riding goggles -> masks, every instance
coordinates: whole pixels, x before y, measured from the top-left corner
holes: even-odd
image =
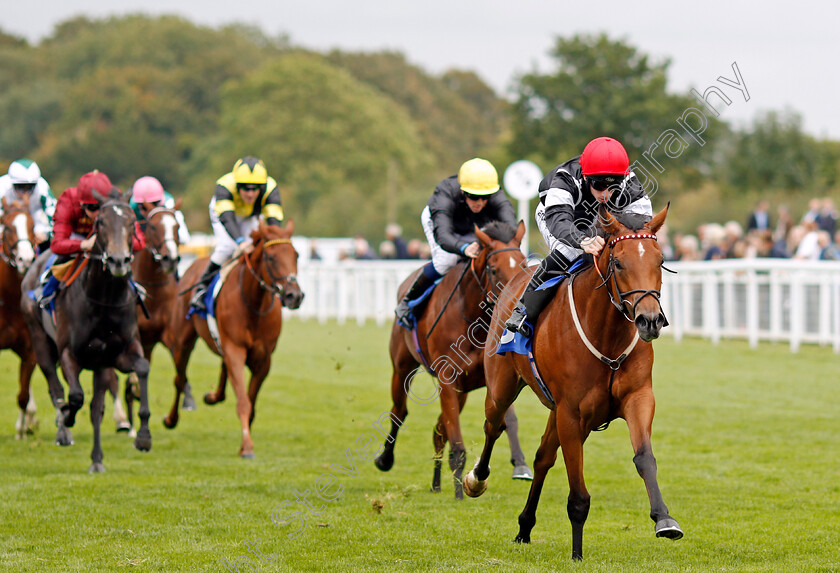
[[[623,181],[624,177],[623,175],[595,175],[593,176],[587,176],[587,180],[589,183],[591,188],[597,191],[604,191],[619,185]]]
[[[98,211],[100,208],[100,204],[96,203],[83,203],[82,205],[84,209],[89,211],[94,212]]]
[[[14,189],[17,193],[24,193],[26,194],[31,193],[34,191],[36,184],[34,183],[16,183],[12,185]]]
[[[465,191],[464,192],[463,191],[465,198],[474,201],[486,201],[489,199],[489,195],[478,195],[469,193]]]

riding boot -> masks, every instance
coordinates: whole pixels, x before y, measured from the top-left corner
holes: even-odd
[[[196,309],[196,311],[203,312],[207,311],[206,305],[204,299],[206,292],[214,276],[222,266],[210,261],[202,276],[199,281],[195,286],[195,291],[190,301],[191,307]]]
[[[554,297],[559,284],[543,289],[539,288],[542,283],[568,268],[569,264],[564,260],[559,260],[552,255],[544,259],[534,274],[505,324],[506,329],[514,332],[518,332],[529,339],[533,334],[532,329],[542,311]]]
[[[54,276],[52,272],[52,266],[60,265],[68,262],[72,257],[63,255],[56,257],[51,266],[47,271],[42,274],[40,283],[41,287],[41,294],[37,301],[39,306],[43,309],[47,309],[57,294],[59,289],[60,283],[59,279]]]
[[[409,303],[419,297],[430,287],[434,284],[435,280],[440,277],[429,262],[417,276],[414,282],[397,306],[395,310],[396,317],[399,324],[408,329],[412,329],[414,326],[412,319],[414,315]]]

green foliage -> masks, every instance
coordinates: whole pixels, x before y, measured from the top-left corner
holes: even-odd
[[[236,157],[250,154],[260,156],[281,187],[286,211],[306,234],[351,235],[361,229],[383,229],[387,222],[382,207],[387,193],[399,191],[403,200],[410,200],[411,183],[423,177],[431,162],[410,119],[403,110],[385,97],[315,54],[297,52],[279,56],[240,80],[228,83],[224,89],[218,136],[208,144],[213,150],[203,162],[216,169],[213,180],[229,170]],[[389,161],[400,166],[394,189],[389,189]]]
[[[73,429],[75,446],[54,447],[53,411],[42,375],[37,370],[32,384],[41,425],[37,436],[15,441],[17,357],[8,351],[0,355],[0,378],[6,391],[0,414],[0,537],[3,568],[18,571],[226,571],[222,561],[250,555],[244,541],[263,540],[259,548],[276,562],[260,565],[263,571],[576,571],[599,572],[675,571],[828,572],[840,568],[840,488],[837,483],[840,386],[836,382],[837,356],[828,348],[805,346],[795,355],[784,344],[762,344],[756,350],[739,340],[715,346],[700,340],[657,339],[654,384],[657,402],[652,432],[663,498],[687,535],[678,542],[655,538],[644,486],[636,471],[626,425],[617,419],[606,432],[591,435],[584,447],[586,484],[593,503],[584,529],[584,563],[573,564],[566,506],[568,486],[561,455],[547,476],[530,545],[511,543],[530,484],[510,479],[509,450],[505,436],[495,446],[488,491],[480,498],[455,502],[446,469],[440,495],[428,492],[432,476],[432,430],[440,413],[439,405],[409,404],[409,415],[398,436],[394,469],[382,474],[355,452],[358,437],[369,432],[382,441],[373,425],[390,407],[389,328],[293,320],[285,322],[271,371],[260,392],[252,432],[257,460],[240,460],[237,455],[241,435],[232,389],[225,403],[181,413],[178,429],[167,431],[159,422],[172,403],[173,366],[167,352],[159,346],[152,359],[150,401],[153,448],[148,454],[135,451],[129,438],[113,431],[111,398],[107,398],[102,434],[107,473],[89,476],[91,432],[87,406],[90,400],[90,373],[82,374],[86,403]],[[516,401],[520,438],[530,464],[549,414],[527,387]],[[461,417],[470,467],[483,445],[484,389],[470,393]],[[188,370],[195,397],[215,387],[220,360],[199,340]],[[286,537],[298,523],[281,527],[271,521],[275,507],[288,500],[277,517],[303,510],[308,516],[307,529],[295,540]],[[336,502],[323,501],[315,494],[314,481],[330,471],[344,489]],[[421,373],[414,382],[419,396],[431,394],[429,377]],[[294,491],[305,493],[319,515],[313,515],[295,501]],[[358,477],[331,469],[333,463],[349,469],[348,449]]]
[[[603,34],[598,36],[576,35],[570,38],[558,38],[552,54],[557,64],[556,72],[548,74],[531,73],[522,77],[512,119],[512,138],[510,152],[512,156],[531,157],[553,165],[579,154],[588,141],[602,135],[614,136],[625,145],[632,160],[641,159],[641,155],[666,129],[678,129],[676,120],[686,108],[697,105],[688,95],[673,95],[667,92],[667,71],[670,61],[655,62],[632,46],[621,40],[612,40]],[[698,163],[708,152],[695,143],[684,152],[679,165],[666,167],[681,170]],[[721,126],[710,118],[708,131],[702,136],[707,140],[706,148],[711,148]]]

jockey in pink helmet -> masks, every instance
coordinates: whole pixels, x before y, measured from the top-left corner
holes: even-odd
[[[145,231],[146,216],[156,207],[162,207],[175,210],[175,216],[178,223],[178,238],[180,245],[189,242],[190,236],[183,216],[171,194],[165,191],[164,187],[158,179],[152,176],[145,176],[136,180],[131,188],[132,192],[130,204],[135,213],[137,220]]]

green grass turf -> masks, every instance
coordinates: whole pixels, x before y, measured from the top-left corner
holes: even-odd
[[[562,463],[549,472],[530,546],[512,543],[529,484],[511,480],[506,440],[502,438],[495,449],[489,491],[481,498],[455,502],[450,478],[444,480],[444,493],[430,494],[433,425],[439,413],[438,405],[413,405],[397,443],[395,468],[384,474],[353,452],[358,478],[345,475],[330,465],[348,466],[346,453],[390,405],[387,328],[288,320],[270,374],[261,392],[253,434],[257,460],[238,459],[240,437],[232,392],[225,403],[182,414],[179,428],[169,432],[160,423],[172,400],[172,364],[160,347],[154,356],[151,383],[153,451],[136,452],[127,436],[114,433],[110,402],[106,409],[103,444],[107,473],[89,476],[91,433],[88,410],[90,375],[85,375],[86,403],[74,429],[75,446],[54,447],[54,416],[40,372],[33,381],[41,426],[37,436],[15,442],[17,357],[5,351],[0,366],[0,569],[19,571],[184,571],[226,571],[222,558],[231,563],[248,554],[245,541],[261,540],[261,549],[275,560],[269,564],[254,558],[262,571],[544,571],[840,571],[840,396],[839,357],[826,348],[805,347],[796,355],[783,345],[763,345],[754,351],[736,340],[716,347],[701,340],[656,341],[654,447],[664,499],[687,535],[678,542],[655,538],[644,487],[634,468],[626,425],[619,419],[606,431],[591,436],[585,447],[585,474],[593,502],[584,533],[584,563],[572,563],[570,529],[565,509],[568,487]],[[527,389],[517,402],[521,438],[530,464],[548,413]],[[308,527],[293,540],[286,537],[301,521],[281,527],[271,522],[274,508],[308,488],[319,515],[308,514]],[[462,419],[470,468],[483,444],[483,389],[469,398]],[[197,400],[215,384],[219,361],[200,342],[189,371]],[[329,470],[340,479],[330,489],[345,488],[337,502],[320,502],[313,492],[316,479]],[[294,503],[277,510],[278,521],[304,507]],[[417,393],[431,390],[431,382],[424,376]]]

